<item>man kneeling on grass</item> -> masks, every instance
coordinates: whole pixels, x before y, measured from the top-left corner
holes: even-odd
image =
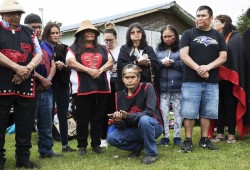
[[[163,131],[162,122],[162,118],[157,105],[157,98],[154,89],[153,85],[149,83],[140,83],[140,68],[133,64],[128,64],[123,68],[122,73],[122,79],[127,89],[116,93],[116,109],[117,111],[109,115],[116,124],[117,129],[112,132],[108,135],[107,140],[109,144],[118,148],[129,151],[133,151],[129,155],[129,157],[139,157],[142,151],[145,147],[146,157],[142,159],[141,164],[150,164],[154,162],[158,159],[158,153],[155,139],[159,137]]]

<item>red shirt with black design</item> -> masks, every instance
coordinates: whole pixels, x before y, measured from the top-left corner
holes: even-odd
[[[107,74],[109,74],[107,72],[103,72],[100,76],[99,78],[93,78],[88,74],[84,72],[77,71],[78,86],[77,95],[86,95],[99,93],[106,94],[104,93],[109,93],[111,92],[110,88],[110,84],[108,80]],[[74,45],[72,45],[69,49],[74,55],[75,56],[77,61],[86,67],[99,70],[98,69],[100,68],[107,62],[108,58],[108,52],[106,48],[102,46],[100,46],[94,51],[93,46],[86,47],[86,50],[79,56],[76,55],[76,50]]]

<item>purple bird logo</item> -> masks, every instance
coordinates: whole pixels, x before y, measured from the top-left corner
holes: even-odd
[[[192,41],[197,41],[197,43],[204,44],[206,47],[211,44],[218,44],[218,42],[210,37],[204,36],[200,36],[196,38]]]

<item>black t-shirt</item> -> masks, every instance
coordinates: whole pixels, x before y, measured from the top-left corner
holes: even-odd
[[[189,55],[192,59],[195,62],[199,65],[206,65],[210,63],[219,57],[219,52],[223,51],[227,51],[225,40],[222,34],[213,29],[211,29],[208,31],[203,31],[196,28],[192,28],[184,32],[180,43],[180,49],[184,47],[189,46]],[[198,75],[196,71],[185,65],[184,67],[183,78],[183,82],[203,82],[205,81],[211,83],[217,83],[219,79],[218,68],[213,69],[209,71],[209,78],[206,80],[202,78]]]

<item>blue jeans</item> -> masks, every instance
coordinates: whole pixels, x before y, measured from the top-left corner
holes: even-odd
[[[163,131],[163,127],[159,124],[155,118],[147,116],[142,116],[139,121],[138,128],[127,128],[123,130],[119,130],[117,129],[112,132],[108,135],[107,140],[109,144],[123,150],[132,151],[136,150],[138,149],[140,145],[144,145],[145,151],[147,156],[154,156],[158,155],[158,152],[156,144],[156,139],[161,135]]]
[[[218,117],[218,111],[219,95],[219,91],[218,84],[214,83],[198,82],[186,82],[182,83],[181,106],[181,112],[180,110],[181,115],[183,118],[192,119],[196,119],[202,117],[202,118],[213,119],[217,119]]]
[[[53,153],[52,149],[53,145],[52,136],[52,105],[53,107],[52,93],[45,91],[46,92],[41,92],[36,94],[36,102],[35,115],[35,119],[37,119],[38,137],[38,145],[39,153],[43,155],[49,155]]]

